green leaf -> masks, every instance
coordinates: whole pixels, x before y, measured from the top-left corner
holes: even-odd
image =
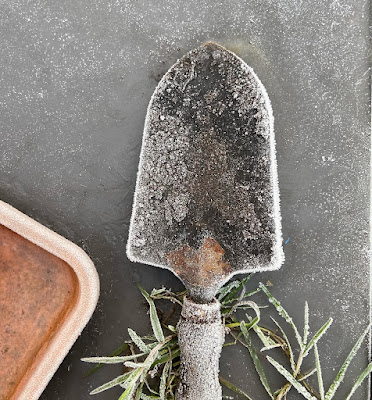
[[[167,362],[164,367],[162,373],[160,381],[159,392],[160,400],[166,400],[165,396],[166,388],[167,376],[168,378],[170,367],[170,362]]]
[[[136,391],[135,400],[140,400],[141,398],[141,396],[143,388],[144,382],[142,382],[139,386]]]
[[[130,361],[128,361],[124,363],[125,366],[129,368],[135,369],[137,368],[146,367],[147,365],[143,363]]]
[[[295,334],[298,343],[301,349],[303,348],[302,338],[301,337],[297,328],[292,319],[287,312],[283,307],[279,301],[270,293],[266,286],[262,283],[260,283],[260,287],[264,293],[268,296],[269,300],[269,302],[273,304],[277,311],[280,316],[285,319],[285,320],[292,328]]]
[[[260,351],[261,352],[267,351],[269,350],[273,350],[271,349],[282,347],[282,345],[278,343],[276,344],[261,348]]]
[[[229,293],[235,288],[239,287],[241,284],[240,280],[235,280],[220,288],[217,293],[218,296],[217,297],[218,301],[220,301]]]
[[[240,303],[248,306],[253,309],[256,314],[256,318],[253,319],[257,321],[252,325],[252,326],[258,322],[259,322],[260,318],[260,310],[258,306],[255,302],[251,301],[244,301]]]
[[[250,297],[255,294],[261,291],[262,290],[258,288],[253,291],[249,292],[245,294],[241,297],[235,297],[230,300],[228,305],[225,305],[225,303],[221,303],[221,307],[222,309],[227,308],[231,308],[231,303],[235,301],[242,301],[247,298]],[[263,308],[267,308],[265,307],[260,307]],[[243,307],[242,307],[243,309],[245,308]]]
[[[149,384],[147,379],[144,379],[144,382],[146,386],[150,393],[154,394],[157,399],[158,397],[158,392],[157,392],[151,388]]]
[[[96,357],[82,358],[81,361],[90,363],[111,364],[124,363],[124,362],[132,360],[138,357],[140,357],[146,354],[147,353],[140,353],[134,355],[128,356],[108,357]]]
[[[256,314],[255,322],[252,323],[252,326],[257,323],[260,319],[260,309],[258,305],[254,302],[249,300],[240,300],[231,307],[227,313],[223,313],[224,316],[225,314],[225,318],[228,318],[238,310],[236,309],[245,309],[250,308],[254,310]]]
[[[144,343],[142,339],[138,336],[136,332],[129,328],[128,327],[128,332],[132,340],[135,344],[141,351],[142,352],[146,354],[149,353],[150,349],[150,347]]]
[[[136,388],[136,384],[134,382],[130,384],[126,390],[125,388],[125,390],[119,398],[118,400],[132,400],[133,393]]]
[[[310,371],[304,375],[299,379],[298,378],[298,382],[301,382],[305,380],[315,373],[317,370],[315,367],[314,369]]]
[[[173,350],[169,352],[168,350],[163,356],[162,356],[153,363],[154,367],[156,365],[160,365],[167,362],[168,361],[172,360],[180,355],[180,351],[179,347],[178,347]]]
[[[149,295],[139,284],[138,287],[142,294],[144,296],[148,303],[150,307],[150,315],[151,325],[155,336],[158,342],[160,342],[164,341],[164,336],[160,322],[158,317],[156,308],[154,302]]]
[[[303,385],[296,380],[291,373],[287,371],[287,370],[271,357],[267,356],[267,359],[280,374],[285,377],[290,384],[306,399],[309,400],[317,400],[316,397],[312,396]]]
[[[157,289],[153,288],[151,292],[151,296],[150,294],[151,297],[159,295],[167,291],[167,289],[163,287],[159,289]]]
[[[111,388],[119,385],[129,378],[132,373],[132,371],[131,371],[117,377],[110,381],[98,387],[89,393],[92,395],[100,393]]]
[[[253,328],[254,332],[257,334],[264,346],[268,347],[275,344],[275,342],[271,337],[266,335],[258,325],[254,325]]]
[[[303,342],[303,346],[306,346],[307,344],[309,332],[309,308],[307,300],[305,303],[304,320],[304,327]]]
[[[368,326],[363,333],[359,338],[347,357],[340,369],[335,379],[328,390],[325,396],[325,400],[330,400],[334,397],[335,393],[343,379],[350,364],[355,355],[361,346],[365,337],[369,333],[371,325],[368,325]]]
[[[230,382],[224,378],[220,376],[219,375],[219,380],[221,384],[222,384],[231,390],[241,395],[245,398],[249,400],[252,400],[252,398],[247,394]]]
[[[270,336],[266,336],[263,332],[261,328],[256,324],[254,324],[253,323],[252,328],[257,335],[260,339],[264,347],[269,347],[276,344],[276,343]],[[247,317],[251,324],[254,320],[249,316],[247,316]]]
[[[279,329],[287,345],[289,354],[290,362],[291,367],[292,371],[295,371],[296,367],[294,359],[294,354],[289,340],[286,334],[282,328],[279,324],[275,319],[271,317],[271,318],[276,325]]]
[[[326,332],[331,325],[334,319],[330,318],[329,319],[317,332],[310,341],[305,348],[304,353],[304,357],[306,357],[309,353],[312,348],[321,338]]]
[[[321,368],[320,359],[318,351],[317,345],[315,342],[314,347],[314,352],[316,365],[317,373],[318,386],[319,388],[320,400],[324,400],[324,396],[325,396],[323,380]]]
[[[142,393],[140,398],[142,399],[140,400],[159,400],[159,397],[157,396],[149,396],[143,393]]]
[[[138,385],[142,383],[143,382],[139,382],[145,370],[146,369],[142,366],[132,371],[131,370],[131,375],[127,381],[125,382],[124,387],[126,387],[125,391],[121,395],[118,400],[131,400],[133,399],[133,395]],[[146,360],[151,357],[151,352],[150,354]],[[155,353],[155,350],[151,350],[154,351]]]
[[[258,293],[262,290],[259,288],[258,288],[254,290],[246,293],[243,298],[245,298],[253,296],[253,295]]]
[[[124,352],[128,349],[128,343],[124,343],[124,344],[112,352],[109,356],[111,357],[116,356]],[[102,364],[98,364],[91,369],[85,374],[84,373],[84,378],[88,377],[90,375],[102,367],[104,364],[100,363]]]
[[[372,370],[372,363],[370,363],[365,369],[359,377],[353,386],[350,392],[345,400],[349,400],[353,394],[354,394],[357,389],[362,383],[366,377],[368,377]]]
[[[146,395],[143,393],[142,393],[140,398],[142,399],[140,400],[159,400],[159,397],[157,396],[150,396]]]
[[[221,304],[226,304],[235,300],[234,297],[245,284],[251,277],[253,275],[251,274],[249,275],[240,281],[238,281],[239,283],[234,289],[233,287],[229,294],[221,301]]]
[[[132,399],[133,394],[138,384],[144,382],[149,369],[155,360],[158,356],[160,349],[168,342],[173,338],[170,336],[166,338],[165,337],[164,342],[157,343],[155,347],[151,349],[150,353],[147,356],[144,362],[136,364],[137,368],[131,374],[130,379],[126,382],[129,386],[123,385],[127,387],[126,388],[125,392],[120,396],[119,400],[123,400]]]
[[[259,321],[259,319],[260,318],[256,317],[253,319],[248,323],[246,323],[246,327],[248,330],[252,329],[256,326]]]
[[[247,328],[244,321],[241,321],[241,323],[240,328],[242,332],[250,354],[254,364],[256,370],[259,376],[261,382],[271,399],[273,399],[274,398],[269,384],[265,373],[256,351],[251,341],[251,339]]]

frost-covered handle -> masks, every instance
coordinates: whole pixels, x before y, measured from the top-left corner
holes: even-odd
[[[178,324],[178,332],[179,344],[181,352],[181,371],[180,375],[181,381],[177,393],[176,400],[222,400],[222,392],[218,377],[219,369],[219,360],[224,340],[224,329],[221,318],[220,308],[220,304],[216,299],[212,302],[207,304],[200,304],[193,302],[189,297],[185,296],[180,320]]]

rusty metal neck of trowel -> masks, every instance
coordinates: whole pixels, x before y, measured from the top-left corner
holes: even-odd
[[[187,245],[168,254],[168,258],[169,264],[173,266],[175,272],[185,284],[192,299],[198,302],[211,302],[216,292],[221,285],[221,278],[232,272],[231,265],[223,260],[225,251],[214,238],[206,237],[202,243],[201,247],[196,250]]]
[[[265,89],[251,68],[233,53],[214,43],[209,42],[185,55],[167,72],[158,85],[151,99],[146,118],[127,252],[131,260],[170,269],[183,281],[193,299],[200,302],[208,302],[212,300],[219,287],[234,274],[278,269],[283,260],[273,124],[271,106]]]

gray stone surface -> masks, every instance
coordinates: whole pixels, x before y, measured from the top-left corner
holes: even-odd
[[[182,287],[170,272],[129,262],[124,253],[146,108],[159,77],[183,54],[207,40],[215,40],[235,52],[253,67],[268,91],[274,110],[284,235],[286,261],[281,271],[254,276],[253,288],[259,280],[273,282],[272,292],[280,298],[296,320],[301,324],[304,299],[309,301],[313,330],[331,315],[337,319],[319,349],[326,355],[322,363],[328,384],[369,319],[369,178],[370,172],[368,2],[361,0],[330,1],[268,0],[205,2],[173,0],[109,1],[66,0],[2,2],[0,6],[0,106],[0,194],[1,198],[84,248],[94,261],[100,274],[102,286],[101,298],[96,313],[47,388],[41,399],[89,399],[88,391],[119,371],[113,367],[82,380],[87,366],[78,360],[83,356],[109,353],[124,341],[128,325],[144,334],[149,328],[140,296],[133,283],[138,281],[148,288],[164,285],[174,288]],[[222,356],[221,373],[243,388],[256,400],[267,399],[257,379],[247,354],[242,349],[229,347]],[[350,371],[354,377],[366,363],[369,350],[364,346]],[[368,399],[366,384],[356,395],[356,399]],[[115,398],[119,392],[111,391],[96,397],[102,399]],[[341,398],[354,379],[349,378],[336,398]],[[301,399],[293,390],[288,399]]]

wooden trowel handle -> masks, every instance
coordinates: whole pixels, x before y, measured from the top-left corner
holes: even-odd
[[[224,340],[224,328],[221,317],[220,308],[220,304],[215,298],[213,302],[206,304],[200,304],[193,302],[189,297],[185,296],[180,320],[178,324],[178,330],[179,344],[181,352],[181,368],[180,377],[181,381],[177,393],[176,400],[222,400],[222,390],[218,380],[219,366],[219,360]]]

